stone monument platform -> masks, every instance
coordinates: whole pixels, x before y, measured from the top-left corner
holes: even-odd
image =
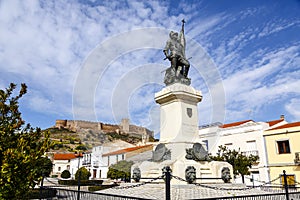
[[[160,106],[160,137],[159,144],[154,149],[152,159],[148,161],[137,163],[132,166],[132,174],[136,173],[135,169],[139,171],[141,178],[154,178],[162,175],[162,169],[166,166],[170,166],[172,170],[173,175],[186,179],[192,178],[191,182],[198,183],[212,183],[223,182],[223,179],[210,179],[213,178],[221,178],[224,173],[225,168],[228,177],[230,172],[232,178],[232,166],[226,162],[209,161],[208,154],[205,144],[199,140],[198,131],[198,112],[197,105],[202,99],[201,92],[190,86],[179,83],[175,83],[167,86],[155,94],[155,100]],[[174,184],[186,184],[172,178],[171,183]],[[196,179],[194,178],[206,178],[204,179]]]

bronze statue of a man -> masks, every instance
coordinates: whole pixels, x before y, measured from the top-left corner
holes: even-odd
[[[184,33],[184,25],[185,21],[183,19],[182,22],[182,28],[179,35],[177,34],[179,33],[171,31],[169,35],[170,37],[166,43],[166,45],[163,51],[167,59],[171,61],[171,66],[175,72],[176,77],[177,76],[178,78],[180,74],[187,78],[188,73],[190,65],[189,61],[186,59],[185,54],[185,47],[186,45]]]

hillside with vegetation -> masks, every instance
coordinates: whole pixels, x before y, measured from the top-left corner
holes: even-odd
[[[122,140],[132,144],[136,144],[142,141],[142,137],[139,135],[130,135],[125,133],[121,133],[116,131],[105,132],[97,131],[89,129],[80,129],[80,131],[73,131],[66,128],[61,128],[52,127],[42,131],[50,133],[50,138],[51,142],[50,151],[57,152],[65,152],[86,151],[91,150],[94,146],[98,146],[104,143],[111,142],[118,140]],[[154,137],[149,137],[149,141],[151,142],[155,141]]]

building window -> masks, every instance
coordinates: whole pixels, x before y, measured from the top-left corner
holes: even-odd
[[[247,141],[246,144],[246,151],[242,152],[244,155],[249,156],[251,155],[258,156],[258,154],[257,145],[255,140],[251,140],[253,141]]]
[[[58,171],[61,171],[61,167],[58,167]]]
[[[284,140],[282,141],[277,141],[278,153],[281,154],[290,153],[290,151],[289,140]]]
[[[257,150],[257,148],[256,141],[254,140],[250,141],[247,141],[246,143],[246,147],[247,151],[253,151]]]
[[[233,150],[233,144],[232,143],[228,143],[224,145],[228,148],[226,149]]]
[[[125,160],[125,157],[123,153],[122,156],[122,160]]]
[[[67,165],[67,169],[69,172],[70,168],[70,165]]]

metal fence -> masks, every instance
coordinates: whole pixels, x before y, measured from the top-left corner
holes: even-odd
[[[253,195],[238,196],[232,197],[222,197],[208,198],[190,199],[193,200],[229,200],[283,200],[287,199],[285,193],[274,193],[276,194],[271,194]],[[289,193],[289,199],[292,200],[299,200],[300,198],[300,194],[299,192],[297,193]]]
[[[58,188],[53,188],[45,187],[41,188],[41,192],[42,196],[37,199],[55,199],[78,200],[78,194],[80,195],[79,198],[83,200],[96,200],[100,199],[107,200],[146,200],[146,198],[132,197],[119,195],[107,194],[91,192],[84,191],[80,191],[79,194],[77,190],[73,190]],[[247,200],[300,200],[300,192],[289,192],[288,195],[282,190],[280,190],[273,188],[264,187],[263,190],[268,189],[268,192],[273,192],[268,194],[250,195],[237,196],[229,197],[218,197],[204,198],[198,197],[200,198],[189,199],[192,200]],[[166,196],[166,199],[171,199],[171,196]]]
[[[279,179],[277,178],[269,182],[259,186],[255,187],[266,192],[265,194],[245,195],[241,196],[219,197],[199,197],[193,198],[193,200],[220,200],[224,199],[231,200],[300,200],[300,188],[295,185],[291,186],[287,185],[287,177],[284,170],[283,172],[284,180],[284,185],[279,186],[277,185],[272,186],[271,183]],[[40,195],[37,199],[53,199],[88,200],[94,200],[98,199],[111,200],[144,200],[149,198],[132,197],[121,195],[83,191],[78,186],[78,190],[74,189],[69,189],[57,187],[40,187]],[[184,182],[188,182],[188,181],[179,177],[172,175],[170,167],[166,167],[163,172],[162,176],[155,178],[150,181],[122,187],[119,186],[113,189],[119,189],[120,191],[135,187],[139,187],[143,185],[151,183],[158,179],[164,179],[165,183],[165,200],[171,200],[171,178],[177,179]],[[254,188],[254,187],[248,187],[237,188],[214,186],[209,184],[191,183],[196,186],[210,189],[215,190],[226,190],[230,191],[235,190],[250,190]]]
[[[262,190],[268,190],[269,194],[249,195],[238,196],[228,197],[224,197],[202,198],[195,198],[191,200],[221,200],[225,199],[232,200],[300,200],[300,192],[298,192],[300,188],[294,186],[290,187],[288,184],[287,179],[286,172],[287,171],[283,170],[283,175],[284,181],[283,186],[274,186],[276,187],[270,186],[266,186],[281,177],[279,177],[269,182],[258,187]],[[176,176],[171,175],[171,169],[165,171],[166,183],[166,196],[166,200],[171,200],[170,192],[168,191],[167,190],[168,186],[170,183],[170,178],[172,177],[182,181],[187,182],[187,180],[181,178]],[[198,186],[200,187],[204,187],[216,190],[233,190],[229,188],[221,188],[208,185],[193,183],[193,184]],[[252,187],[247,187],[245,188],[240,188],[236,190],[246,190],[254,188]]]
[[[148,200],[150,199],[135,197],[124,196],[120,195],[106,194],[91,192],[84,191],[72,190],[59,188],[41,187],[40,190],[42,195],[38,198],[41,199],[57,199],[76,200],[80,199],[85,200],[100,200],[98,199],[105,200]]]

